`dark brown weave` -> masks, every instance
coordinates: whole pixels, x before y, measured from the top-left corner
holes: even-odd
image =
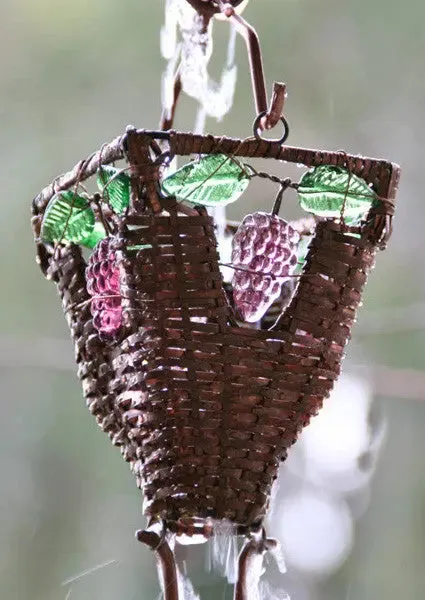
[[[387,214],[376,210],[357,237],[333,221],[319,222],[307,257],[306,266],[292,301],[271,331],[232,326],[231,309],[222,283],[213,222],[204,209],[197,209],[192,217],[180,213],[176,203],[169,202],[164,211],[156,191],[157,168],[150,163],[148,134],[132,132],[126,141],[133,181],[133,210],[119,222],[114,238],[121,277],[125,324],[119,337],[113,343],[101,341],[92,324],[84,272],[85,265],[79,248],[60,246],[54,251],[40,244],[42,268],[56,281],[75,343],[78,372],[89,408],[130,463],[145,496],[145,514],[173,521],[183,517],[229,518],[237,524],[249,525],[261,520],[267,508],[269,493],[279,465],[301,430],[322,405],[339,374],[344,351],[381,234]],[[241,142],[174,134],[169,145],[177,153],[241,151]],[[393,164],[367,159],[355,169],[368,174],[382,199],[393,197],[390,181],[396,181]],[[35,203],[35,231],[49,194],[44,190]],[[308,151],[293,149],[296,162],[302,152],[309,163]],[[280,157],[268,142],[266,155]],[[134,245],[149,244],[151,249],[134,250]],[[341,160],[339,152],[328,160],[333,164]]]

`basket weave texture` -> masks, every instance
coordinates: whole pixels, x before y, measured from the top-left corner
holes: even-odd
[[[56,282],[75,343],[78,370],[89,409],[115,445],[120,446],[144,493],[146,515],[173,521],[183,517],[226,518],[241,526],[257,523],[264,517],[278,466],[304,426],[321,407],[340,372],[341,363],[368,273],[373,266],[378,241],[371,236],[371,228],[365,226],[357,237],[341,224],[328,220],[318,224],[294,298],[271,331],[236,326],[222,280],[213,221],[201,207],[191,217],[181,213],[176,202],[154,212],[148,200],[155,194],[158,171],[148,159],[146,137],[133,136],[128,150],[133,182],[133,210],[122,219],[112,239],[120,271],[125,325],[114,342],[102,341],[93,326],[85,280],[85,262],[77,246],[57,246],[53,253],[43,248],[42,263],[47,264],[46,273]],[[190,152],[187,135],[183,137],[184,153]],[[40,200],[35,211],[37,218],[41,215]],[[149,244],[151,248],[136,250],[136,246]]]

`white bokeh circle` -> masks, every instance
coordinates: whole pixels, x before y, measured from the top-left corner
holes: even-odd
[[[346,376],[342,376],[328,399],[324,401],[324,406],[308,427],[304,430],[301,440],[305,454],[312,463],[328,471],[339,472],[351,469],[360,455],[368,448],[370,436],[368,422],[368,414],[372,396],[370,388],[366,382],[357,378]]]
[[[274,516],[274,530],[284,547],[288,562],[297,569],[317,575],[325,575],[337,569],[346,559],[351,550],[353,539],[353,522],[347,505],[344,501],[321,494],[316,491],[305,490],[287,497]]]

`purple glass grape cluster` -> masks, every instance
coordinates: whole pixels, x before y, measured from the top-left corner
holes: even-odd
[[[114,336],[120,328],[122,323],[122,312],[119,268],[116,261],[116,255],[114,250],[111,246],[111,238],[105,238],[97,244],[90,257],[86,271],[87,290],[92,297],[91,307],[91,311],[93,318],[93,324],[102,336],[109,337]]]
[[[282,284],[289,279],[297,264],[297,251],[300,235],[287,222],[275,215],[262,212],[258,212],[246,216],[237,231],[233,239],[232,252],[232,263],[235,268],[232,282],[234,303],[242,319],[247,322],[256,322],[262,317],[274,301],[280,295]]]

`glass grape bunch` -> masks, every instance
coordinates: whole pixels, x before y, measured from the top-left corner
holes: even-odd
[[[107,338],[115,335],[121,327],[122,321],[122,311],[120,287],[120,279],[119,268],[116,261],[116,255],[114,250],[111,246],[111,238],[105,238],[98,243],[90,257],[86,271],[86,275],[87,289],[92,298],[91,305],[91,311],[93,318],[93,325],[103,337]]]
[[[232,282],[234,303],[242,319],[247,322],[256,322],[262,317],[274,301],[280,294],[283,283],[289,279],[297,264],[297,249],[300,236],[287,222],[275,215],[259,212],[245,216],[233,239],[232,250],[232,263],[235,268]]]

